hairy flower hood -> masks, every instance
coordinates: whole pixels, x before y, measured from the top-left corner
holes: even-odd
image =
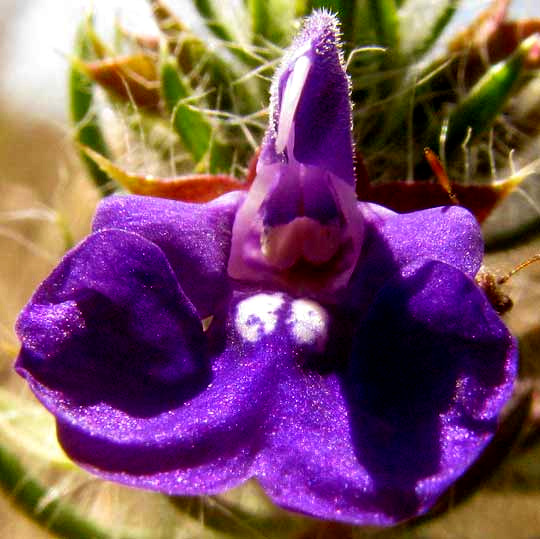
[[[318,517],[359,524],[388,525],[426,512],[446,489],[469,467],[493,436],[501,409],[510,396],[516,374],[517,344],[474,281],[483,257],[483,245],[477,221],[461,207],[444,207],[400,215],[376,205],[356,201],[348,78],[343,67],[335,19],[325,12],[314,12],[286,55],[273,83],[270,120],[254,182],[247,195],[238,191],[201,205],[140,196],[111,196],[98,206],[91,235],[69,252],[39,287],[19,317],[16,330],[23,345],[15,366],[42,403],[56,416],[59,442],[73,459],[97,475],[132,486],[178,495],[213,494],[255,477],[276,504]]]

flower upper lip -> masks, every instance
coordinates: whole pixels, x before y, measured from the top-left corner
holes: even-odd
[[[229,275],[236,280],[265,282],[295,295],[304,294],[327,301],[349,281],[362,247],[364,222],[356,204],[352,141],[352,119],[349,98],[349,80],[344,68],[335,19],[327,14],[319,13],[307,21],[304,29],[286,55],[273,83],[270,114],[271,122],[264,139],[253,184],[235,218],[228,269]]]
[[[517,344],[474,281],[484,253],[480,230],[472,215],[460,207],[438,208],[402,215],[348,196],[355,188],[347,179],[352,163],[347,79],[342,70],[323,73],[314,59],[306,76],[297,78],[305,84],[284,132],[294,130],[294,154],[277,156],[290,149],[271,126],[259,161],[258,176],[249,194],[234,192],[202,205],[138,196],[114,196],[100,202],[90,236],[68,253],[35,293],[18,318],[17,332],[23,346],[15,366],[43,404],[56,416],[60,443],[71,457],[96,474],[129,485],[174,494],[214,494],[255,476],[272,499],[282,506],[319,517],[359,524],[388,525],[426,512],[446,488],[466,470],[491,439],[500,410],[509,397],[516,376]],[[260,235],[264,230],[264,201],[274,182],[297,165],[322,192],[333,191],[342,250],[328,261],[317,258],[283,269],[260,253]],[[305,55],[326,54],[339,65],[334,18],[320,11],[310,18],[280,71],[275,85],[273,121],[282,122],[278,94],[292,62]],[[333,102],[322,108],[330,81],[338,81]],[[314,221],[323,227],[332,209],[319,207]],[[279,223],[266,216],[270,228],[306,217],[305,213]],[[212,316],[210,327],[203,332],[201,319]]]

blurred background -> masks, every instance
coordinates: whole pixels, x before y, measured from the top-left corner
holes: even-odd
[[[26,399],[31,397],[11,374],[10,366],[18,347],[12,328],[18,312],[28,299],[35,287],[52,268],[63,252],[68,235],[75,242],[88,231],[90,220],[99,197],[95,188],[86,176],[73,149],[71,128],[68,123],[66,111],[66,76],[76,27],[89,8],[96,14],[96,25],[101,35],[111,35],[116,17],[127,27],[145,32],[153,32],[147,1],[139,0],[95,0],[91,3],[80,0],[0,0],[0,355],[2,360],[0,372],[3,387]],[[444,518],[433,522],[411,537],[460,539],[471,538],[540,539],[540,451],[528,458],[521,468],[503,471],[469,501]],[[516,305],[506,319],[512,330],[520,336],[524,357],[538,355],[540,348],[540,263],[515,276],[507,287]],[[126,489],[114,487],[107,491],[84,476],[77,484],[85,485],[80,500],[85,512],[100,512],[100,518],[115,522],[119,505],[136,511],[145,505],[146,515],[152,510],[155,518],[167,512],[158,501],[145,495],[130,496],[128,506]],[[0,498],[0,538],[44,538],[50,536],[14,510],[7,496]],[[514,248],[488,254],[487,265],[502,274],[540,250],[538,235],[532,234],[528,241]],[[539,199],[525,201],[518,196],[499,212],[495,219],[505,219],[510,214],[525,211],[540,215]],[[535,0],[514,2],[511,14],[521,17],[540,16],[540,3]],[[454,28],[461,25],[488,3],[466,0],[454,23]],[[189,9],[190,3],[177,0],[169,3],[196,26],[197,20]],[[186,528],[185,534],[175,536],[198,537],[196,528]],[[40,474],[39,463],[31,462],[33,472]],[[534,145],[532,159],[536,159],[539,145]],[[0,415],[4,412],[0,398]]]

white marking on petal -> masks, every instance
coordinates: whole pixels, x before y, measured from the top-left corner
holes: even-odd
[[[248,298],[240,302],[237,306],[235,322],[237,330],[244,339],[250,342],[255,342],[274,331],[278,320],[278,312],[284,302],[282,294],[266,294],[262,293]]]
[[[291,312],[286,322],[290,330],[293,337],[298,344],[303,344],[314,345],[319,351],[323,350],[327,340],[328,335],[329,317],[325,309],[319,303],[306,299],[299,299],[292,302],[291,307]]]
[[[283,152],[289,140],[289,136],[298,104],[301,96],[302,91],[312,63],[310,59],[306,56],[300,56],[296,61],[293,69],[287,81],[283,94],[276,138],[275,143],[276,152],[279,153]]]

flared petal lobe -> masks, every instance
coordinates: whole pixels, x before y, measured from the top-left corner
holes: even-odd
[[[405,214],[399,214],[378,205],[360,202],[358,205],[366,223],[364,244],[357,266],[348,286],[342,295],[341,302],[356,311],[364,312],[369,307],[380,288],[405,266],[421,258],[436,260],[453,266],[472,278],[477,274],[483,259],[484,247],[481,229],[473,215],[467,210],[458,206],[441,207]]]
[[[69,253],[38,289],[18,320],[17,331],[23,345],[15,368],[29,383],[36,395],[57,419],[59,440],[71,458],[99,475],[131,485],[177,494],[195,494],[217,492],[234,486],[251,475],[250,466],[262,442],[265,403],[272,398],[267,386],[276,380],[276,363],[270,349],[238,346],[233,341],[228,348],[224,344],[225,336],[234,334],[223,315],[218,314],[206,334],[192,305],[183,293],[167,260],[159,248],[138,234],[112,229],[94,233]]]
[[[230,249],[232,224],[237,209],[244,197],[243,193],[235,192],[223,196],[207,204],[194,204],[143,196],[110,196],[99,205],[94,219],[93,230],[97,231],[115,228],[137,233],[159,246],[165,255],[183,289],[197,309],[202,318],[212,315],[218,303],[225,295],[228,288],[228,278],[226,270]]]
[[[364,322],[354,330],[353,345],[346,370],[332,373],[321,373],[295,365],[283,369],[284,375],[276,390],[276,408],[270,416],[267,429],[270,434],[258,471],[258,479],[272,499],[282,506],[322,518],[364,525],[390,525],[426,512],[449,486],[469,467],[493,436],[501,408],[510,396],[516,374],[517,344],[473,280],[449,265],[434,261],[422,261],[404,268],[380,290]]]
[[[22,344],[21,352],[16,364],[17,371],[65,394],[80,404],[104,400],[133,413],[144,414],[146,409],[165,406],[163,395],[180,397],[188,384],[197,385],[208,377],[208,360],[201,322],[192,305],[185,295],[161,250],[140,236],[116,229],[93,234],[64,257],[61,263],[41,285],[19,317],[16,329]]]
[[[234,486],[250,477],[258,476],[264,450],[267,445],[276,408],[281,414],[280,394],[290,369],[302,372],[302,358],[323,356],[329,336],[329,315],[323,307],[309,300],[294,299],[282,293],[262,293],[256,288],[235,292],[224,312],[218,312],[207,333],[211,360],[211,373],[207,385],[200,384],[184,400],[168,401],[163,407],[142,415],[118,406],[113,402],[96,400],[81,407],[79,402],[71,399],[69,388],[51,389],[28,375],[34,390],[57,417],[59,440],[68,454],[85,467],[103,477],[130,485],[178,495],[215,493]],[[298,428],[306,428],[300,422]]]
[[[359,460],[369,471],[381,509],[396,521],[426,512],[447,487],[469,467],[493,436],[502,407],[510,397],[517,372],[517,344],[474,281],[455,268],[441,262],[420,260],[402,269],[379,293],[353,340],[353,350],[344,386],[353,415],[351,423],[353,440]]]

